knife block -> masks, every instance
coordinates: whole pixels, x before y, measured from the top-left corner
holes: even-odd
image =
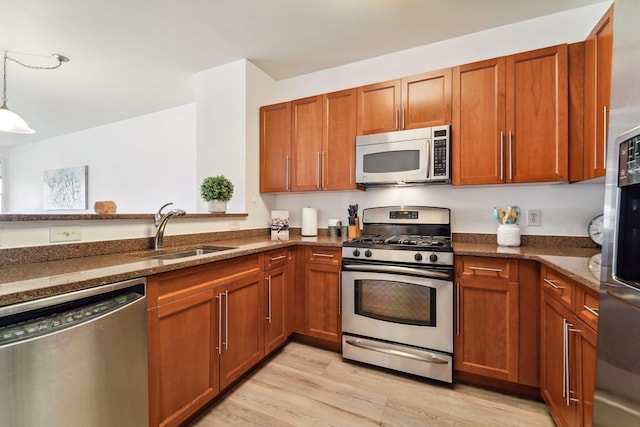
[[[361,236],[361,232],[360,227],[359,218],[355,218],[355,224],[353,225],[349,225],[348,230],[348,238],[351,239]]]

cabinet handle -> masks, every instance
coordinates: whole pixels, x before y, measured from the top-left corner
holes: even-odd
[[[569,405],[568,384],[568,324],[567,319],[563,318],[563,339],[562,362],[562,396],[566,399],[567,405]]]
[[[512,131],[509,131],[508,135],[509,143],[509,157],[510,155],[509,164],[509,181],[513,180],[513,140]]]
[[[603,168],[606,167],[606,161],[607,141],[607,117],[608,109],[606,105],[603,108]],[[594,158],[594,167],[597,167],[597,159]]]
[[[592,314],[597,317],[599,317],[599,309],[597,308],[593,308],[586,305],[583,305],[583,308]]]
[[[222,348],[222,328],[221,330],[222,324],[222,294],[219,294],[215,297],[218,301],[218,345],[216,349],[217,349],[219,355],[221,354]]]
[[[324,190],[325,186],[325,153],[323,150],[322,152],[321,166],[322,182],[322,187]]]
[[[504,180],[505,155],[504,151],[505,151],[504,131],[501,131],[500,134],[500,180]]]
[[[225,295],[225,339],[224,343],[225,347],[225,350],[228,350],[229,341],[228,328],[228,313],[229,309],[228,298],[228,290],[225,290],[224,297]]]
[[[320,179],[321,171],[321,153],[319,152],[317,152],[316,167],[316,174],[317,188],[320,188],[321,184],[321,177]]]
[[[459,282],[456,282],[456,335],[460,336],[460,287]]]
[[[289,157],[287,154],[286,158],[285,169],[285,190],[288,191],[289,191]]]
[[[398,130],[398,120],[399,112],[397,108],[395,111],[395,129]]]
[[[472,270],[495,272],[502,272],[503,270],[499,268],[495,268],[481,267],[470,266],[469,269]]]
[[[314,257],[319,257],[332,258],[335,256],[331,254],[316,253],[312,253],[313,258]]]
[[[272,281],[271,283],[272,277],[270,274],[266,279],[267,280],[268,288],[268,316],[266,317],[266,321],[267,319],[270,325],[272,321],[272,298],[271,294],[272,288],[271,290]]]
[[[544,283],[548,284],[548,285],[554,289],[559,290],[565,289],[564,288],[564,287],[556,285],[553,281],[547,279],[543,279]]]
[[[281,256],[273,257],[270,258],[270,261],[275,261],[286,258],[286,256],[284,255]]]
[[[405,118],[406,110],[407,109],[403,108],[402,113],[402,119],[401,124],[402,122],[402,129],[405,129]]]
[[[342,274],[340,273],[338,277],[339,281],[338,286],[338,313],[340,316],[342,312],[341,308],[342,304]]]

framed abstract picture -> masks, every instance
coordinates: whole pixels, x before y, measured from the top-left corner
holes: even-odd
[[[43,210],[86,210],[88,205],[87,189],[88,171],[88,166],[75,167],[50,170],[44,172],[43,188]]]

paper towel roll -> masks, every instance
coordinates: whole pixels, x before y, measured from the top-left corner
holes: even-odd
[[[302,225],[301,236],[317,236],[317,209],[315,208],[308,207],[302,209]]]

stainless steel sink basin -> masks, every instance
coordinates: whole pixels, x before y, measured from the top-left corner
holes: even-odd
[[[205,246],[193,249],[175,252],[172,252],[151,256],[151,258],[156,259],[167,260],[176,259],[209,254],[232,249],[235,249],[235,247],[218,246]]]

